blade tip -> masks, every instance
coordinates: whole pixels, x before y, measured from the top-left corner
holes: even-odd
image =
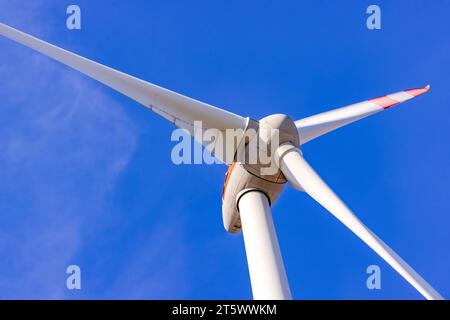
[[[428,85],[422,88],[410,89],[403,92],[405,92],[409,94],[413,97],[416,97],[426,93],[430,90],[430,86],[428,83]]]

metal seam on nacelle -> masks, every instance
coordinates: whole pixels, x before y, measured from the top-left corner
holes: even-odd
[[[233,162],[236,162],[237,160],[237,156],[238,152],[240,149],[243,142],[244,140],[244,146],[242,147],[245,147],[245,138],[247,131],[251,128],[255,129],[256,133],[257,134],[259,130],[259,121],[253,119],[249,117],[247,117],[246,120],[246,125],[245,125],[242,137],[236,147],[233,158]],[[250,124],[254,124],[254,128],[253,126],[250,126]],[[253,138],[255,137],[250,137]]]

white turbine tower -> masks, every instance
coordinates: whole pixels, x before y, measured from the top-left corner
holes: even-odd
[[[249,164],[235,160],[230,164],[223,191],[223,220],[225,229],[231,232],[239,232],[242,228],[244,239],[254,299],[290,299],[291,295],[271,215],[271,207],[287,181],[296,189],[306,192],[346,226],[377,253],[427,299],[444,299],[441,295],[356,217],[353,213],[327,185],[305,160],[300,149],[301,145],[333,130],[378,112],[427,92],[429,87],[407,90],[308,117],[295,122],[285,115],[273,115],[257,121],[250,118],[246,118],[168,90],[87,59],[0,23],[0,34],[8,38],[31,48],[93,78],[138,102],[177,126],[187,130],[194,136],[194,121],[201,121],[204,128],[214,128],[223,132],[227,129],[241,129],[244,133],[232,151],[236,153],[238,147],[248,148],[251,138],[244,135],[252,129],[259,135],[265,129],[277,129],[279,133],[279,146],[269,155],[277,164],[276,173],[261,174],[262,163]],[[271,137],[266,142],[270,145]]]

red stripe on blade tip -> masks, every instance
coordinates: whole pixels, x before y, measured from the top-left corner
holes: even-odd
[[[400,103],[400,102],[393,99],[387,96],[383,96],[381,97],[369,100],[369,102],[371,102],[385,109],[387,109],[391,107]]]

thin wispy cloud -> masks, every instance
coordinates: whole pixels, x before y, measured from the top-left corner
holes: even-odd
[[[13,195],[14,199],[2,197],[0,204],[0,254],[2,261],[0,268],[0,298],[62,298],[67,292],[65,285],[65,268],[73,262],[74,257],[85,244],[84,230],[86,225],[95,225],[95,217],[104,213],[104,202],[108,192],[114,188],[118,178],[126,168],[135,148],[137,136],[132,122],[128,119],[121,106],[101,88],[85,78],[50,60],[25,48],[1,39],[3,48],[0,69],[1,75],[12,75],[0,88],[0,119],[14,119],[14,121],[3,122],[0,131],[0,175],[1,179],[0,194]],[[39,25],[31,19],[26,23],[17,27],[34,30],[44,36]],[[44,7],[37,5],[31,5],[36,15]],[[21,206],[14,205],[18,200],[22,202]]]

